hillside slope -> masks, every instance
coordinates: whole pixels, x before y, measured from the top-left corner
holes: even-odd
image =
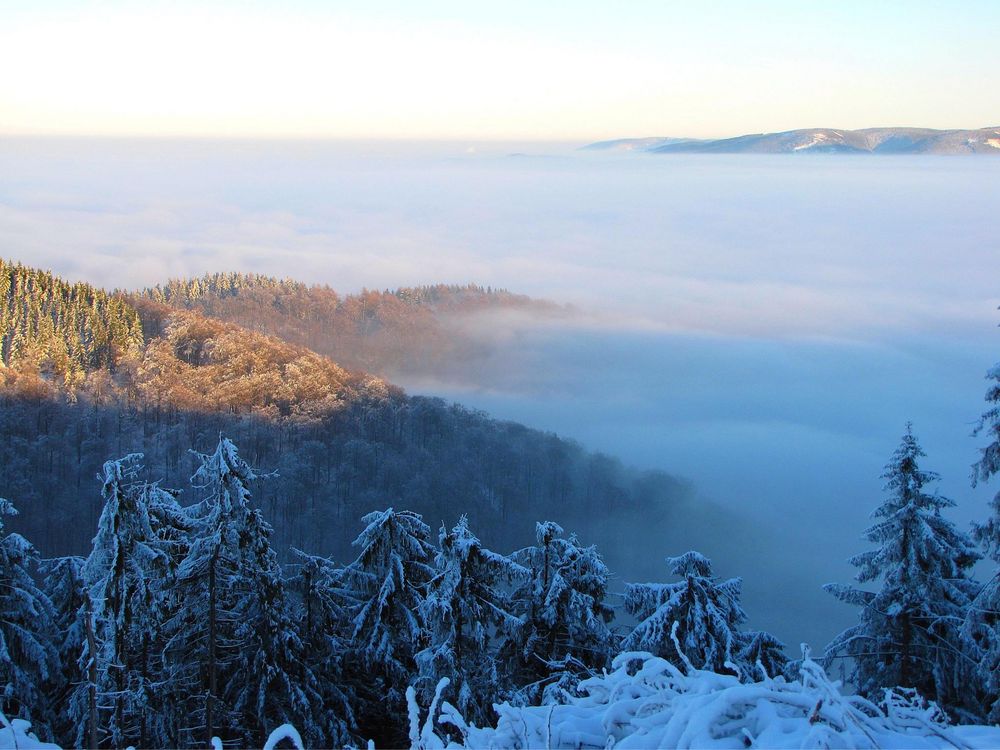
[[[471,322],[492,315],[510,314],[547,317],[564,316],[570,311],[558,305],[501,290],[471,285],[440,285],[380,291],[365,290],[357,294],[341,295],[329,287],[252,274],[218,273],[191,279],[177,279],[141,292],[138,297],[177,308],[193,310],[304,346],[332,358],[345,367],[373,372],[386,377],[437,376],[473,368],[476,362],[488,356],[489,343],[475,333]]]

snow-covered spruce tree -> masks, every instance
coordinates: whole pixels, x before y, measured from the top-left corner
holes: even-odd
[[[164,659],[166,644],[171,634],[168,623],[184,605],[175,590],[177,570],[189,551],[195,523],[189,512],[176,501],[180,490],[164,489],[155,484],[145,483],[140,487],[144,497],[150,525],[157,541],[157,549],[163,552],[166,570],[155,593],[157,614],[153,621],[155,629],[144,632],[141,649],[149,658],[149,678],[158,680],[147,694],[148,720],[145,730],[154,746],[176,746],[179,742],[177,717],[187,719],[183,704],[183,693],[176,690],[178,686],[172,679]]]
[[[647,651],[666,659],[683,670],[688,662],[698,669],[730,674],[737,672],[747,676],[749,671],[739,658],[746,640],[738,628],[747,618],[741,606],[741,579],[735,578],[719,582],[712,574],[711,562],[698,552],[690,551],[683,555],[666,559],[672,574],[683,577],[681,581],[670,583],[625,584],[625,610],[641,621],[623,641],[622,649],[632,651]],[[675,637],[680,646],[680,654],[674,642]],[[678,628],[672,637],[675,622]]]
[[[886,498],[872,514],[877,520],[864,534],[876,547],[849,560],[859,571],[855,577],[862,584],[881,580],[881,589],[876,593],[837,583],[823,587],[846,603],[860,607],[858,624],[838,635],[826,649],[827,658],[852,657],[853,671],[850,678],[862,695],[879,697],[881,688],[901,687],[917,689],[921,695],[938,703],[956,717],[977,709],[967,704],[971,694],[963,680],[970,658],[961,650],[960,628],[975,587],[965,573],[979,557],[970,539],[941,514],[942,509],[955,505],[951,500],[925,492],[926,485],[938,479],[936,474],[919,469],[918,460],[925,455],[908,424],[901,442],[884,471]]]
[[[575,688],[580,679],[591,676],[609,663],[614,650],[614,637],[608,625],[613,617],[613,609],[604,603],[610,573],[594,546],[582,547],[574,535],[562,539],[563,530],[557,523],[548,521],[536,523],[536,545],[515,552],[510,558],[530,571],[530,575],[513,594],[514,610],[525,622],[518,641],[508,641],[514,652],[503,656],[513,662],[511,669],[524,701],[536,704],[562,702],[577,694]]]
[[[66,556],[41,562],[40,569],[44,576],[42,586],[53,606],[55,645],[58,656],[59,671],[50,678],[47,688],[48,701],[50,705],[64,707],[52,714],[53,737],[60,746],[71,746],[77,742],[79,728],[73,718],[79,711],[68,706],[77,685],[84,680],[78,660],[84,647],[85,629],[83,612],[84,600],[84,587],[82,573],[84,558],[76,556]]]
[[[180,491],[163,489],[156,483],[143,482],[139,487],[141,502],[145,506],[157,548],[163,555],[158,561],[156,570],[160,574],[151,584],[146,594],[147,601],[155,610],[148,618],[148,627],[141,630],[138,645],[141,663],[146,671],[133,678],[133,692],[142,691],[143,702],[147,707],[147,713],[140,725],[141,735],[147,737],[152,746],[170,746],[177,736],[172,709],[172,697],[163,658],[166,641],[166,623],[177,607],[173,591],[177,569],[189,547],[192,522],[176,499]]]
[[[149,730],[150,700],[159,677],[149,645],[159,627],[160,599],[168,569],[168,560],[150,524],[149,506],[150,494],[158,492],[154,486],[139,482],[136,477],[141,469],[141,454],[131,454],[121,459],[107,462],[103,465],[102,492],[105,502],[91,552],[81,568],[84,590],[82,606],[84,641],[89,633],[97,650],[86,649],[96,665],[96,683],[92,685],[89,677],[80,682],[71,703],[80,715],[75,718],[79,726],[90,723],[94,697],[97,701],[101,742],[117,748],[132,745],[144,747],[156,743]],[[85,619],[89,608],[90,620]]]
[[[0,707],[8,719],[17,717],[31,722],[34,730],[41,736],[50,736],[45,683],[58,674],[58,655],[53,627],[54,611],[50,599],[34,580],[31,569],[39,562],[36,550],[22,535],[5,532],[3,518],[17,513],[13,503],[0,498],[0,690]]]
[[[988,580],[977,592],[969,608],[963,631],[965,642],[972,656],[979,662],[977,676],[982,686],[984,710],[990,723],[1000,724],[1000,491],[990,502],[990,516],[985,522],[973,524],[973,537],[995,565]],[[990,406],[980,419],[974,434],[985,432],[991,441],[982,451],[980,459],[973,467],[973,486],[982,481],[988,481],[1000,473],[1000,362],[988,371],[987,378],[992,381],[985,397]]]
[[[400,720],[406,712],[405,691],[416,668],[414,654],[426,645],[420,610],[424,589],[434,573],[431,565],[435,549],[430,540],[430,530],[418,513],[389,509],[366,514],[362,519],[366,527],[353,543],[359,550],[358,557],[342,571],[342,579],[350,604],[349,646],[353,668],[362,670],[354,679],[362,705],[358,705],[358,718],[363,736],[374,738],[378,743],[397,746],[406,740],[405,722]]]
[[[440,678],[447,677],[452,681],[449,690],[456,697],[455,704],[467,720],[482,726],[494,720],[492,704],[507,697],[511,691],[510,681],[497,669],[496,655],[508,639],[517,639],[524,622],[513,613],[508,591],[511,582],[530,575],[526,569],[503,556],[487,550],[469,529],[467,518],[463,516],[450,532],[442,527],[440,534],[440,548],[435,560],[435,573],[429,584],[421,609],[430,634],[430,645],[416,655],[418,670],[417,686],[425,703],[430,704]]]
[[[173,689],[181,696],[176,707],[187,712],[177,719],[183,744],[204,744],[214,735],[249,747],[263,742],[267,729],[288,722],[299,728],[309,745],[332,745],[336,741],[325,734],[326,723],[316,676],[305,666],[302,642],[286,604],[281,571],[269,541],[272,531],[258,510],[250,508],[250,484],[256,477],[230,440],[222,437],[214,454],[198,454],[201,464],[191,481],[207,495],[192,511],[195,524],[194,541],[176,573],[175,593],[179,607],[168,624],[169,636],[164,650]]]
[[[293,552],[300,561],[297,575],[290,579],[290,589],[296,594],[299,607],[296,618],[298,633],[304,649],[304,667],[317,677],[323,713],[318,719],[326,722],[325,736],[331,746],[361,746],[361,736],[357,729],[354,706],[358,701],[356,694],[357,684],[348,684],[346,662],[351,661],[348,647],[350,631],[350,620],[347,601],[342,582],[343,569],[327,558],[311,555],[293,548]]]

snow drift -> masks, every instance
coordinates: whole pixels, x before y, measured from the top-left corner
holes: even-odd
[[[419,710],[410,695],[410,740],[416,750],[465,747],[480,750],[543,748],[770,748],[1000,748],[1000,727],[949,726],[939,708],[907,690],[887,690],[878,704],[856,696],[841,694],[839,682],[830,681],[821,666],[807,657],[800,664],[800,680],[790,681],[780,677],[745,683],[733,676],[693,669],[685,673],[666,660],[644,652],[626,652],[615,658],[610,673],[581,682],[586,696],[562,705],[519,707],[506,703],[495,706],[500,718],[495,728],[468,726],[454,707],[438,698],[448,691],[444,680],[422,726],[417,719]]]
[[[59,750],[57,745],[40,741],[30,730],[31,726],[30,722],[17,718],[10,720],[0,711],[0,750]]]

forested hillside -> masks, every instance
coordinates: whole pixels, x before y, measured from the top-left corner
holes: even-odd
[[[77,298],[100,300],[131,322],[132,347],[113,347],[113,356],[91,361],[68,381],[44,366],[46,357],[21,358],[0,370],[0,496],[15,497],[25,513],[13,523],[49,554],[81,551],[89,544],[101,503],[94,477],[107,456],[144,451],[145,478],[181,487],[195,468],[188,448],[207,450],[222,431],[236,439],[251,463],[274,476],[262,483],[255,500],[274,521],[279,550],[294,544],[337,556],[348,554],[354,520],[372,508],[398,503],[438,520],[453,521],[463,512],[483,528],[490,544],[514,546],[530,538],[533,518],[550,516],[621,552],[614,562],[624,566],[632,546],[615,544],[631,517],[645,517],[639,535],[680,535],[679,516],[691,499],[686,485],[662,473],[632,471],[613,458],[587,452],[573,442],[435,399],[408,396],[380,378],[346,369],[306,348],[200,314],[144,299],[130,304],[84,285],[66,286],[48,276],[55,291],[40,325],[60,319],[62,306]],[[458,290],[435,292],[433,288],[420,292],[429,300],[440,294],[457,304]],[[87,324],[77,328],[80,341],[93,338]],[[20,293],[11,296],[15,306],[25,304]]]
[[[138,312],[119,295],[112,295],[86,284],[71,284],[55,277],[50,273],[0,259],[0,365],[7,367],[23,365],[46,370],[71,385],[92,369],[112,369],[123,358],[138,355],[144,343]]]
[[[483,339],[469,334],[467,322],[480,314],[507,312],[546,316],[567,315],[566,307],[501,290],[471,285],[439,285],[341,295],[329,287],[252,274],[218,273],[187,280],[176,279],[142,292],[141,297],[174,307],[194,310],[296,343],[328,356],[344,366],[385,375],[438,375],[470,364],[485,355]]]

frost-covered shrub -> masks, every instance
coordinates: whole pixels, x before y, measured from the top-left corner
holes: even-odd
[[[495,728],[468,727],[440,695],[448,685],[443,685],[422,728],[417,720],[421,714],[411,693],[411,714],[414,730],[411,734],[414,748],[462,747],[489,750],[524,748],[701,748],[987,748],[1000,746],[1000,728],[947,726],[940,708],[907,691],[887,691],[880,705],[856,695],[842,695],[838,683],[830,681],[821,666],[806,656],[800,665],[801,680],[788,681],[778,676],[744,684],[735,676],[697,670],[686,673],[665,659],[644,652],[625,652],[613,661],[611,672],[582,682],[586,696],[562,705],[519,707],[505,703],[495,707],[500,717]]]

